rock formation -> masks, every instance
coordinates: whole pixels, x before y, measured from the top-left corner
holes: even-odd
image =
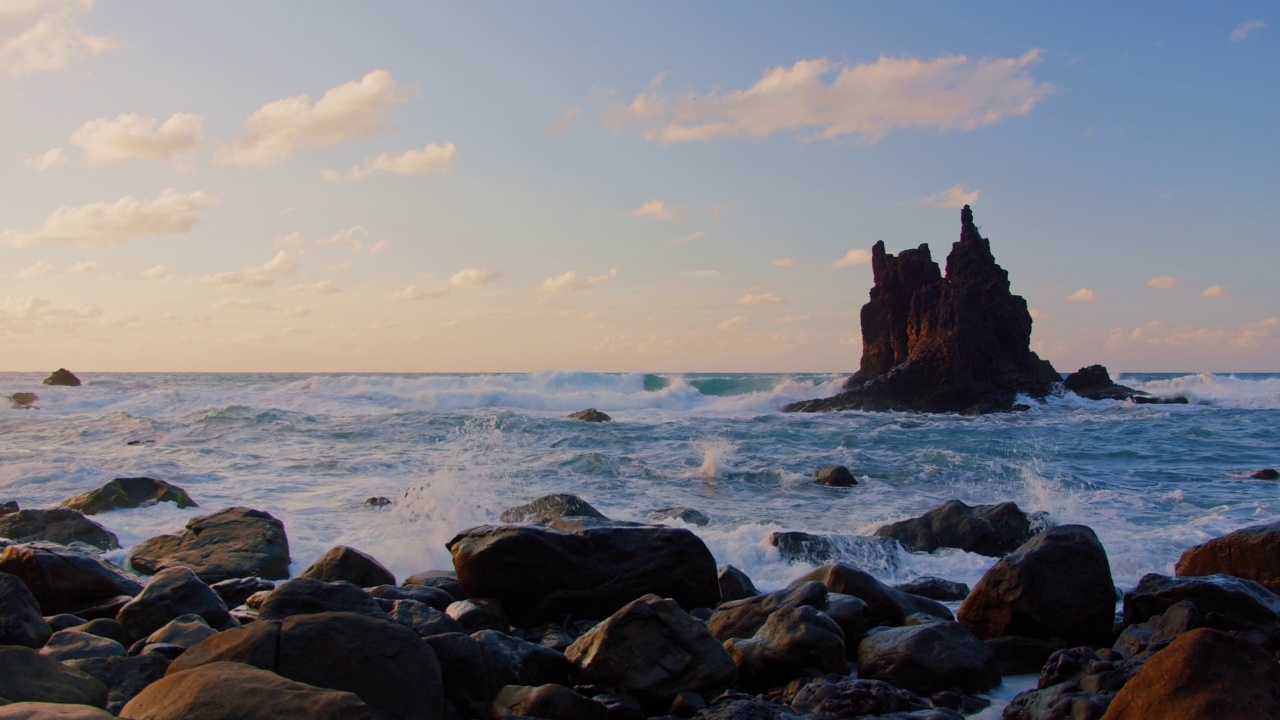
[[[1012,409],[1017,394],[1044,397],[1062,377],[1052,366],[1029,349],[1032,321],[1024,298],[1011,294],[1008,273],[995,262],[987,239],[980,235],[968,205],[961,212],[962,230],[947,259],[945,277],[932,258],[927,244],[895,255],[886,253],[883,241],[874,244],[872,258],[874,282],[869,301],[861,309],[863,352],[859,371],[845,382],[845,392],[830,398],[793,403],[786,411],[881,410],[982,413]]]
[[[72,372],[64,368],[59,368],[43,381],[43,384],[54,386],[81,386],[81,381]]]

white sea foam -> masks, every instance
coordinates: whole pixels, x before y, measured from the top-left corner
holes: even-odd
[[[1194,403],[1244,409],[1280,409],[1280,376],[1243,376],[1226,374],[1201,373],[1165,379],[1138,380],[1131,383],[1122,377],[1117,381],[1159,396],[1184,396]]]

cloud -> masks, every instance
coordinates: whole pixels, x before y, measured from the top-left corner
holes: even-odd
[[[836,269],[851,267],[868,263],[871,261],[871,253],[864,249],[856,248],[851,250],[842,257],[829,263],[829,267]]]
[[[1145,284],[1146,287],[1155,289],[1168,290],[1176,288],[1178,284],[1178,280],[1172,276],[1164,275],[1150,278]]]
[[[369,233],[367,229],[362,226],[357,225],[337,232],[331,237],[314,241],[317,246],[340,246],[355,252],[361,252],[363,248],[363,239],[367,239]],[[293,238],[297,233],[288,237]]]
[[[189,165],[192,152],[202,143],[203,121],[201,116],[190,113],[175,113],[157,128],[155,119],[149,119],[135,113],[118,115],[115,119],[100,118],[86,122],[70,136],[68,143],[83,150],[86,163],[92,167],[103,166],[129,159],[166,160],[181,166]]]
[[[662,200],[654,199],[644,204],[630,213],[633,217],[653,219],[656,220],[672,220],[682,215],[684,209],[675,207],[668,207]]]
[[[922,205],[944,209],[959,209],[966,205],[971,205],[977,202],[981,193],[980,189],[968,193],[959,183],[949,188],[920,199],[916,202]]]
[[[1181,323],[1172,323],[1156,320],[1130,330],[1122,327],[1112,329],[1105,345],[1106,350],[1115,351],[1134,345],[1167,349],[1172,348],[1197,348],[1205,350],[1221,350],[1225,345],[1239,350],[1252,352],[1267,348],[1280,348],[1280,317],[1271,317],[1236,327],[1196,327]]]
[[[93,0],[16,0],[0,4],[0,72],[13,77],[22,77],[36,73],[63,70],[74,62],[99,53],[116,45],[110,37],[89,35],[78,27],[78,19],[92,9]]]
[[[436,299],[444,297],[448,294],[448,289],[444,288],[435,290],[425,290],[413,285],[391,295],[388,299],[404,301],[414,301],[424,299]]]
[[[428,144],[421,148],[412,149],[398,155],[385,154],[366,160],[362,166],[352,166],[345,176],[346,180],[356,180],[377,174],[393,174],[409,176],[417,176],[447,172],[451,167],[456,151],[455,145],[451,143],[446,145]],[[334,170],[326,170],[321,174],[328,180],[339,183],[345,177]]]
[[[6,297],[0,305],[0,337],[8,335],[27,335],[55,330],[71,330],[103,315],[103,310],[99,305],[89,304],[73,308],[57,307],[49,298],[33,297]]]
[[[539,290],[546,292],[569,292],[587,289],[616,278],[618,271],[614,267],[608,273],[593,277],[579,277],[575,271],[569,271],[561,275],[547,279],[539,286]]]
[[[777,304],[783,301],[781,297],[775,293],[770,293],[748,292],[737,300],[737,304],[744,305]]]
[[[41,228],[29,231],[4,231],[0,236],[15,246],[29,246],[41,244],[69,244],[91,246],[107,246],[122,245],[141,237],[159,235],[180,235],[190,233],[203,213],[215,205],[217,200],[203,192],[182,193],[168,188],[153,200],[141,201],[131,196],[124,197],[114,203],[102,202],[84,206],[59,208],[48,217]]]
[[[1071,302],[1086,303],[1094,303],[1097,299],[1095,292],[1088,288],[1083,287],[1068,295],[1066,299]]]
[[[703,270],[682,271],[682,275],[700,278],[711,278],[718,277],[722,274],[719,270],[701,269]]]
[[[342,289],[338,287],[330,280],[326,279],[315,282],[308,285],[297,285],[290,288],[291,292],[320,295],[333,294],[341,293]]]
[[[70,159],[62,147],[56,147],[48,150],[38,156],[25,159],[23,165],[38,172],[45,172],[55,167],[66,165],[70,163]]]
[[[798,61],[793,66],[771,68],[753,86],[742,90],[663,93],[661,76],[628,104],[607,109],[607,117],[616,130],[636,128],[651,142],[665,144],[735,138],[761,139],[779,132],[789,132],[804,140],[827,140],[852,135],[873,143],[895,129],[971,130],[1030,113],[1041,99],[1054,92],[1052,84],[1037,82],[1029,72],[1041,59],[1042,52],[1036,48],[1018,57],[972,59],[958,54],[930,59],[882,57],[873,62],[854,65],[825,58]]]
[[[208,275],[201,278],[202,282],[219,285],[236,286],[251,288],[264,288],[273,286],[277,280],[296,275],[301,266],[296,254],[281,249],[274,257],[262,265],[237,271]]]
[[[772,264],[778,267],[791,267],[796,265],[796,261],[794,259],[787,257],[780,257],[782,258],[775,259]]]
[[[546,133],[548,138],[556,138],[568,132],[580,117],[582,112],[581,108],[577,107],[573,107],[567,111],[548,126]]]
[[[478,288],[492,283],[500,279],[504,276],[503,272],[489,269],[467,268],[456,273],[450,278],[449,285],[454,287],[469,288]]]
[[[1237,26],[1232,32],[1230,36],[1231,42],[1240,42],[1246,40],[1253,31],[1267,27],[1267,22],[1256,19],[1250,19]]]
[[[1228,294],[1225,288],[1221,285],[1214,285],[1207,288],[1200,293],[1200,296],[1204,298],[1216,299],[1225,298]]]
[[[717,326],[717,330],[723,331],[738,327],[749,321],[747,317],[743,315],[737,315],[718,324]]]
[[[143,273],[142,276],[144,279],[155,280],[162,280],[172,278],[173,274],[165,265],[155,265]]]
[[[733,209],[731,205],[727,204],[718,204],[708,209],[705,214],[707,218],[713,219],[717,219],[729,212]]]
[[[87,274],[95,272],[99,270],[99,263],[96,261],[81,261],[68,268],[67,272],[70,274]]]
[[[390,242],[386,240],[380,240],[372,245],[369,250],[369,254],[376,254],[380,252],[390,246]]]
[[[18,273],[18,277],[22,279],[34,279],[46,276],[52,273],[56,268],[51,264],[43,261],[40,261]]]
[[[793,316],[790,315],[786,316],[782,316],[774,319],[774,323],[787,324],[809,320],[811,316],[806,315],[802,316]]]
[[[273,305],[259,300],[227,298],[213,303],[209,306],[214,309],[231,309],[242,310],[269,311],[277,309]]]
[[[387,70],[380,69],[369,73],[361,79],[330,89],[315,103],[307,94],[289,97],[265,105],[252,113],[246,121],[244,134],[215,153],[215,161],[220,164],[244,167],[259,167],[277,164],[287,157],[298,147],[319,147],[370,137],[386,128],[388,107],[408,101],[408,96]]]
[[[310,308],[303,306],[298,306],[285,310],[283,314],[287,317],[293,319],[299,319],[310,315],[311,311]]]
[[[708,234],[702,231],[697,231],[683,237],[675,239],[671,241],[671,246],[678,247],[703,238],[707,238]]]

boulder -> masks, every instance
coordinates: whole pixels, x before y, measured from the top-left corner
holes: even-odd
[[[0,553],[0,573],[8,573],[22,580],[39,603],[43,615],[70,613],[86,616],[77,611],[110,602],[121,596],[136,596],[143,588],[135,578],[93,553],[48,543],[29,543],[5,547]]]
[[[350,582],[342,581],[329,583],[318,579],[298,577],[285,582],[269,593],[258,609],[262,620],[281,619],[289,616],[329,612],[354,612],[387,619],[387,615],[375,599]]]
[[[772,614],[783,608],[795,608],[803,606],[812,606],[820,610],[827,607],[827,587],[820,582],[810,581],[795,584],[781,590],[763,594],[740,600],[722,603],[706,621],[707,628],[717,640],[724,642],[733,638],[750,639],[765,623]]]
[[[456,600],[467,599],[467,594],[458,582],[454,571],[431,570],[411,576],[404,579],[403,586],[407,588],[431,588],[442,590],[451,596],[450,603]]]
[[[1033,537],[1032,519],[1012,501],[991,505],[969,506],[958,500],[951,500],[926,512],[923,516],[885,525],[876,531],[876,536],[896,538],[908,551],[931,552],[939,548],[955,548],[992,557],[1001,557],[1013,551]]]
[[[524,717],[543,718],[550,720],[608,720],[608,711],[605,705],[596,700],[584,696],[565,686],[553,684],[537,686],[509,685],[502,688],[493,701],[488,714],[490,718]]]
[[[760,594],[746,573],[731,565],[723,565],[718,570],[718,580],[722,603],[753,597]]]
[[[738,672],[730,655],[702,624],[693,619],[673,600],[650,594],[633,601],[587,632],[569,647],[565,655],[585,677],[636,698],[656,712],[665,711],[680,692],[691,691],[709,697],[732,685]]]
[[[930,576],[921,576],[906,583],[896,584],[894,588],[903,592],[939,601],[959,601],[965,599],[971,591],[970,587],[966,584]]]
[[[38,702],[21,702],[0,706],[0,720],[110,720],[116,716],[104,710],[85,705]]]
[[[364,506],[376,509],[380,509],[388,507],[393,504],[391,500],[384,496],[372,496],[363,501]]]
[[[237,662],[219,662],[171,674],[145,688],[123,708],[120,716],[137,720],[225,720],[230,717],[239,720],[374,720],[372,709],[353,693],[325,689],[287,679],[275,673]]]
[[[394,601],[392,609],[389,614],[393,620],[411,629],[420,636],[425,637],[452,632],[463,632],[463,628],[455,619],[443,612],[419,601],[408,599]]]
[[[523,505],[510,508],[502,512],[499,519],[504,523],[524,523],[547,524],[564,517],[586,517],[608,519],[586,501],[574,495],[562,493],[543,496]]]
[[[868,606],[866,602],[856,597],[839,593],[828,592],[826,605],[822,612],[836,622],[843,632],[846,650],[847,654],[851,655],[856,652],[857,644],[871,627],[867,617]]]
[[[1005,720],[1101,720],[1114,696],[1112,693],[1100,693],[1083,690],[1073,683],[1062,683],[1047,688],[1025,691],[1015,696],[1004,709],[1002,716]]]
[[[182,534],[157,536],[141,543],[130,553],[129,562],[132,568],[147,574],[155,574],[166,568],[180,566],[190,567],[204,582],[215,583],[229,578],[258,577],[270,579],[287,579],[290,559],[288,543],[283,524],[266,512],[240,507],[232,507],[213,514],[191,519]]]
[[[1156,616],[1145,622],[1130,625],[1124,628],[1111,648],[1119,656],[1127,659],[1136,657],[1145,658],[1169,645],[1178,636],[1203,625],[1203,617],[1194,603],[1188,600],[1183,600],[1169,607],[1163,614]]]
[[[814,472],[815,482],[818,484],[835,487],[850,487],[858,484],[856,479],[847,467],[840,465],[833,465],[819,468]]]
[[[268,592],[275,589],[275,583],[258,577],[250,577],[248,578],[234,578],[214,583],[210,586],[223,600],[226,605],[230,608],[244,604],[247,599],[255,593],[264,591]]]
[[[57,661],[62,662],[81,659],[111,657],[122,657],[126,655],[126,649],[124,645],[114,640],[83,632],[67,629],[53,634],[46,645],[40,650],[41,654]]]
[[[1178,577],[1223,574],[1239,577],[1257,582],[1273,592],[1280,593],[1280,521],[1243,528],[1196,546],[1184,552],[1177,563],[1175,572]]]
[[[0,516],[18,512],[20,509],[19,504],[15,501],[8,501],[0,504]],[[4,547],[0,544],[0,548]]]
[[[811,680],[802,685],[790,699],[790,708],[803,716],[813,716],[833,718],[858,718],[869,715],[878,716],[929,710],[929,703],[910,691],[899,688],[880,680],[868,679],[838,678],[829,676]]]
[[[82,381],[71,372],[64,368],[59,368],[43,381],[43,385],[58,386],[80,386]]]
[[[1263,719],[1280,717],[1280,668],[1273,657],[1256,644],[1212,629],[1202,628],[1190,631],[1150,658],[1136,676],[1119,690],[1104,716],[1105,720],[1135,720],[1149,718],[1176,720],[1184,718],[1252,718]]]
[[[835,562],[849,562],[864,566],[893,570],[899,568],[901,548],[894,539],[870,536],[813,534],[801,531],[773,531],[768,537],[769,544],[777,548],[782,559],[790,563],[800,563],[819,565]]]
[[[1271,480],[1280,479],[1280,472],[1272,468],[1265,468],[1252,473],[1250,479]]]
[[[224,628],[233,623],[226,605],[214,591],[202,582],[191,569],[184,567],[174,567],[162,571],[153,577],[143,591],[121,609],[116,619],[123,625],[131,642],[147,637],[178,617],[190,614],[201,616],[212,628]]]
[[[666,527],[590,527],[571,532],[531,526],[481,526],[460,533],[447,544],[452,554],[459,582],[467,596],[499,599],[512,623],[521,628],[545,620],[562,620],[565,614],[592,619],[604,618],[641,595],[652,593],[672,598],[687,609],[716,606],[720,597],[714,558],[700,539],[688,530]]]
[[[647,514],[647,518],[654,521],[659,521],[674,519],[688,524],[700,526],[707,526],[710,522],[709,518],[702,512],[692,508],[677,506],[656,509]]]
[[[189,649],[171,664],[166,679],[201,666],[227,661],[246,663],[313,686],[355,693],[376,712],[390,718],[441,718],[443,694],[439,664],[433,651],[412,631],[392,621],[354,613],[321,613],[253,623],[245,628],[228,630]]]
[[[570,414],[567,418],[588,422],[608,422],[612,420],[610,416],[593,408],[588,408]]]
[[[1280,650],[1280,597],[1256,582],[1227,575],[1213,575],[1198,577],[1171,578],[1153,573],[1143,576],[1135,587],[1125,593],[1123,605],[1123,625],[1128,626],[1145,622],[1156,616],[1162,615],[1178,602],[1190,601],[1204,618],[1204,624],[1218,629],[1231,630],[1241,629],[1257,631],[1271,639],[1272,646]]]
[[[395,585],[395,576],[374,558],[358,550],[345,546],[335,546],[300,573],[298,577],[315,578],[326,582],[347,581],[360,587],[365,588],[381,585]]]
[[[859,677],[878,679],[922,695],[929,695],[943,690],[956,689],[968,693],[984,692],[1000,684],[1000,676],[994,652],[965,627],[957,622],[932,622],[913,626],[886,629],[870,634],[859,643],[857,654]]]
[[[428,636],[423,639],[436,653],[440,662],[446,697],[449,703],[465,718],[483,717],[501,688],[508,685],[523,685],[564,684],[568,682],[568,661],[558,652],[512,638],[496,631],[481,631],[472,636],[461,633],[450,633]]]
[[[209,625],[205,618],[197,614],[186,614],[176,618],[149,635],[145,640],[146,644],[165,644],[177,646],[183,648],[189,648],[219,633]]]
[[[170,659],[154,654],[144,654],[131,657],[114,657],[94,658],[69,661],[67,665],[100,681],[108,688],[108,699],[106,707],[109,712],[118,714],[123,707],[147,686],[163,678],[170,663]]]
[[[958,620],[983,640],[1012,634],[1038,638],[1059,638],[1072,645],[1104,646],[1110,644],[1116,598],[1108,558],[1094,531],[1083,525],[1063,525],[1046,530],[1000,560],[984,575],[964,602],[957,615]]]
[[[782,607],[770,615],[762,627],[750,639],[731,639],[724,643],[738,669],[737,687],[747,691],[762,692],[799,677],[813,675],[822,676],[832,673],[847,675],[850,671],[843,634],[836,622],[812,606]]]
[[[1029,638],[1021,636],[1003,636],[982,641],[993,653],[1001,676],[1038,673],[1052,654],[1066,648],[1066,643],[1059,639],[1051,639]]]
[[[451,603],[445,610],[446,615],[456,621],[463,631],[470,633],[486,630],[497,630],[505,633],[510,628],[510,623],[503,609],[500,601],[489,598],[474,598]]]
[[[565,655],[552,649],[493,630],[483,630],[471,634],[472,638],[480,643],[490,673],[495,681],[495,689],[507,685],[539,685],[549,683],[564,684],[569,681],[571,666]]]
[[[932,260],[928,244],[892,256],[879,241],[872,248],[873,289],[861,312],[863,351],[859,371],[845,382],[845,391],[832,398],[794,403],[783,408],[788,411],[881,410],[976,413],[1011,410],[1019,393],[1042,398],[1062,379],[1053,367],[1029,349],[1032,321],[1024,298],[1011,294],[1008,273],[994,261],[988,240],[980,235],[968,205],[961,210],[961,235],[948,256],[945,278]]]
[[[88,705],[99,708],[106,707],[107,689],[100,681],[69,667],[30,648],[19,646],[0,646],[0,697],[12,702],[44,702]]]
[[[375,598],[395,601],[400,600],[412,600],[426,604],[438,610],[444,611],[456,600],[451,594],[444,590],[434,587],[422,585],[406,585],[402,586],[386,585],[380,585],[365,589],[367,593]]]
[[[1083,397],[1094,400],[1112,399],[1117,400],[1127,400],[1137,395],[1149,395],[1147,393],[1114,383],[1109,374],[1108,370],[1104,366],[1095,364],[1090,366],[1084,367],[1067,376],[1063,383],[1063,388]]]
[[[17,409],[36,409],[35,403],[39,399],[37,393],[25,392],[18,392],[8,396],[12,406]]]
[[[12,575],[0,573],[0,645],[19,645],[38,649],[45,644],[53,631],[43,617],[39,603],[23,581]]]
[[[64,508],[24,510],[0,516],[0,537],[6,537],[18,543],[41,541],[67,545],[74,543],[82,543],[104,550],[118,549],[120,545],[116,536],[78,511]]]
[[[923,614],[949,621],[955,619],[950,610],[938,602],[899,591],[882,583],[868,573],[845,564],[834,564],[818,568],[793,582],[792,586],[809,581],[819,581],[831,592],[845,594],[861,599],[867,606],[865,613],[867,625],[873,627],[878,625],[901,626],[907,617],[914,614]]]
[[[179,508],[198,507],[186,491],[165,481],[144,477],[128,477],[113,479],[100,488],[62,501],[58,506],[75,510],[87,515],[92,515],[110,510],[132,508],[164,502],[172,502]]]

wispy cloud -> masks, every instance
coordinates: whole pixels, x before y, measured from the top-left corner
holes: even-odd
[[[94,0],[8,0],[0,6],[0,72],[13,77],[22,77],[37,73],[63,70],[73,63],[116,46],[110,37],[89,35],[79,28],[78,20],[92,9]]]
[[[738,315],[721,322],[717,326],[717,330],[724,331],[739,327],[746,323],[748,320],[747,316],[743,315]]]
[[[592,277],[579,277],[575,271],[569,271],[561,275],[547,279],[538,287],[543,292],[568,292],[584,290],[617,278],[617,271],[615,267],[607,273]]]
[[[1168,290],[1176,288],[1179,284],[1177,279],[1168,275],[1161,275],[1149,279],[1145,284],[1146,287],[1155,289]]]
[[[304,94],[278,100],[263,106],[252,113],[245,122],[244,134],[216,152],[214,160],[220,164],[247,167],[259,167],[277,164],[286,158],[298,147],[318,147],[370,137],[386,128],[388,109],[393,105],[406,102],[409,97],[387,70],[379,69],[368,74],[361,79],[330,89],[316,102]]]
[[[17,276],[22,279],[35,279],[47,276],[51,274],[55,271],[55,266],[44,261],[38,261],[33,265],[19,272]]]
[[[192,152],[202,144],[203,120],[201,116],[190,113],[176,113],[157,127],[155,119],[147,119],[136,113],[120,114],[115,119],[99,118],[86,122],[69,137],[68,144],[83,150],[85,163],[92,167],[99,167],[131,159],[171,161],[180,167],[190,166]]]
[[[1224,286],[1216,284],[1207,288],[1200,293],[1200,296],[1204,298],[1215,299],[1219,299],[1227,297],[1228,293]]]
[[[499,280],[504,276],[503,272],[489,269],[467,268],[456,273],[450,278],[449,285],[454,287],[467,288],[476,288],[488,285]]]
[[[794,259],[787,257],[782,257],[774,260],[772,264],[778,267],[792,267],[796,265],[796,261]]]
[[[272,258],[262,265],[237,271],[207,275],[201,278],[202,282],[211,284],[252,288],[265,288],[273,286],[277,281],[298,274],[301,264],[295,253],[281,250]]]
[[[383,154],[365,161],[363,165],[351,167],[345,176],[335,170],[326,170],[322,173],[325,178],[333,182],[339,182],[343,180],[358,180],[372,175],[383,174],[391,174],[407,176],[417,176],[447,172],[451,168],[457,149],[452,142],[445,145],[430,144],[395,155]]]
[[[42,244],[69,244],[91,246],[105,246],[122,245],[140,237],[164,235],[181,235],[190,233],[203,214],[217,203],[216,199],[201,191],[182,193],[168,188],[153,200],[139,200],[129,195],[113,203],[102,202],[78,207],[63,207],[54,211],[39,229],[27,231],[10,230],[0,233],[0,237],[18,247]]]
[[[1094,303],[1097,299],[1096,293],[1092,290],[1086,287],[1082,287],[1067,296],[1066,299],[1071,302],[1084,303]]]
[[[414,301],[426,299],[436,299],[444,297],[448,294],[448,288],[443,288],[431,290],[420,288],[416,285],[412,285],[391,295],[388,299],[403,301]]]
[[[547,129],[547,138],[556,138],[568,132],[581,116],[582,112],[581,108],[577,107],[573,107],[567,111],[554,121],[550,123]]]
[[[363,241],[368,238],[369,233],[367,229],[362,226],[357,225],[339,231],[332,236],[316,240],[315,244],[322,247],[329,246],[336,246],[345,248],[354,252],[361,252],[363,248]]]
[[[648,202],[631,212],[632,217],[653,219],[656,220],[671,220],[680,216],[684,213],[682,208],[668,206],[662,201],[657,198]]]
[[[737,300],[737,304],[742,305],[750,305],[773,304],[782,303],[782,297],[772,292],[767,293],[755,291],[752,291],[745,294]]]
[[[670,244],[674,247],[678,247],[707,237],[707,233],[703,231],[696,231],[683,237],[672,240]]]
[[[1242,23],[1233,30],[1230,36],[1231,42],[1240,42],[1246,40],[1250,34],[1257,30],[1267,27],[1267,22],[1257,19],[1251,19]]]
[[[871,261],[871,253],[865,249],[855,248],[847,252],[844,256],[829,263],[829,267],[836,269],[851,267],[868,263]]]
[[[213,309],[229,309],[240,310],[269,311],[276,310],[275,306],[263,301],[250,299],[227,298],[213,303],[209,306]]]
[[[916,202],[922,205],[944,209],[959,209],[966,205],[971,205],[977,202],[981,194],[980,190],[967,191],[959,183],[949,188],[920,199]]]
[[[1039,101],[1054,91],[1053,85],[1036,81],[1029,71],[1041,61],[1042,51],[1036,48],[1018,57],[974,59],[956,54],[932,59],[882,57],[873,62],[853,65],[825,58],[798,61],[793,66],[771,68],[752,86],[743,90],[669,93],[663,92],[661,75],[647,89],[628,104],[611,107],[606,114],[616,129],[636,128],[651,142],[665,144],[735,138],[764,138],[779,132],[790,132],[804,140],[827,140],[852,135],[873,143],[895,129],[971,130],[1030,113]]]
[[[337,287],[332,280],[326,279],[309,284],[292,286],[290,290],[298,293],[319,295],[336,294],[342,292],[341,288]]]
[[[39,172],[45,172],[53,168],[69,164],[71,159],[62,147],[56,147],[50,149],[39,155],[24,160],[24,166]]]
[[[717,270],[705,269],[700,270],[682,271],[682,275],[700,278],[712,278],[721,276],[721,272]]]
[[[149,280],[163,280],[172,278],[175,275],[164,265],[160,264],[152,267],[142,273],[142,278]]]

